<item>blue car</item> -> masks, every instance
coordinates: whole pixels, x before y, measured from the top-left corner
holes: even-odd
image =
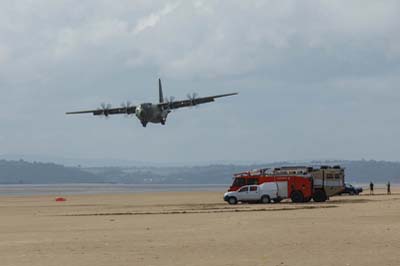
[[[363,189],[360,187],[355,187],[352,185],[348,183],[345,183],[345,185],[344,189],[340,194],[340,195],[344,194],[355,195],[359,195],[359,193],[363,192]]]

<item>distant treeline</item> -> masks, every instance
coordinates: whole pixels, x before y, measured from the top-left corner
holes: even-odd
[[[61,165],[50,163],[27,162],[22,160],[16,161],[12,161],[0,160],[0,184],[46,184],[69,183],[115,183],[138,184],[230,184],[232,181],[232,175],[239,172],[253,169],[271,167],[277,167],[285,165],[296,165],[293,163],[287,162],[271,163],[252,165],[219,165],[184,167],[102,167],[92,168],[70,167],[65,167]],[[314,161],[307,163],[302,163],[302,165],[312,166],[325,165],[340,165],[346,168],[346,180],[352,182],[367,183],[371,181],[378,183],[385,183],[388,181],[400,183],[400,162],[372,161],[361,160],[359,161]]]
[[[27,162],[22,160],[16,161],[12,161],[0,160],[0,184],[46,184],[69,183],[77,183],[84,182],[86,183],[101,182],[102,179],[95,175],[87,171],[82,171],[81,169],[72,167],[65,167],[61,165],[50,163]]]

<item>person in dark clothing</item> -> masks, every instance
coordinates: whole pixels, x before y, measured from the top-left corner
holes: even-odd
[[[391,195],[391,185],[389,181],[387,184],[387,195]]]
[[[370,195],[373,195],[374,193],[374,185],[372,181],[370,183]]]

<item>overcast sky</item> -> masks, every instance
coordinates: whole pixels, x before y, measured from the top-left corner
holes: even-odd
[[[267,161],[323,159],[355,159],[400,160],[400,15],[400,2],[396,0],[274,1],[209,1],[56,0],[0,1],[0,154],[21,154],[93,159],[102,158],[157,162]],[[165,95],[185,98],[187,93],[196,91],[201,96],[240,91],[240,96],[221,99],[216,102],[191,109],[181,109],[169,115],[166,126],[150,124],[144,129],[136,118],[116,117],[105,119],[89,116],[64,116],[65,111],[97,108],[103,101],[118,106],[126,100],[136,103],[157,100],[157,78],[162,77]]]

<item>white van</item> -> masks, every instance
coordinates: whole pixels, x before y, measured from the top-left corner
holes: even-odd
[[[224,193],[224,200],[231,204],[236,204],[239,202],[260,202],[265,204],[271,202],[271,200],[277,200],[279,197],[277,184],[274,182],[267,182],[269,183],[264,183],[260,185],[247,185],[242,187],[236,191],[232,191]]]

